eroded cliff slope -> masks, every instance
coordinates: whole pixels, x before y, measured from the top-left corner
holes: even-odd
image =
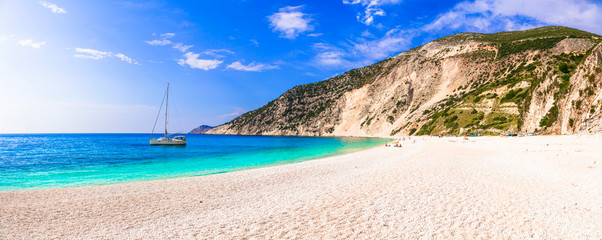
[[[294,87],[259,109],[248,112],[229,122],[208,131],[208,134],[335,136],[391,136],[419,134],[465,134],[478,132],[488,134],[530,132],[549,134],[602,131],[601,97],[602,73],[602,38],[597,35],[565,27],[545,27],[523,31],[503,32],[492,34],[462,33],[442,38],[366,67],[353,70],[324,81]]]

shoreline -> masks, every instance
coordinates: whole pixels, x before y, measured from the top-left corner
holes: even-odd
[[[0,235],[10,239],[155,238],[348,238],[509,238],[526,239],[556,238],[589,239],[602,237],[602,205],[602,150],[598,147],[601,136],[538,136],[519,138],[481,137],[467,140],[456,138],[413,137],[417,143],[404,143],[402,148],[378,147],[351,153],[289,164],[212,175],[84,187],[23,191],[0,192]]]

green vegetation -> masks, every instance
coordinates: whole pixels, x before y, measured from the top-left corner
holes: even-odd
[[[469,128],[474,126],[477,127],[484,118],[484,113],[479,112],[474,109],[471,111],[455,111],[448,109],[437,113],[432,116],[430,121],[422,126],[420,130],[415,135],[426,135],[436,133],[459,134],[460,127],[465,128]]]
[[[583,31],[567,27],[557,26],[551,26],[547,27],[543,27],[531,29],[523,31],[514,31],[500,32],[491,34],[469,33],[462,33],[449,36],[436,40],[437,41],[442,41],[452,43],[457,43],[467,39],[474,39],[478,41],[499,43],[503,43],[524,40],[538,38],[570,37],[575,38],[585,38],[600,37],[598,35]]]
[[[360,128],[362,128],[365,126],[363,125],[368,126],[369,126],[374,118],[376,117],[374,116],[370,117],[367,117],[366,120],[365,120],[360,124]]]
[[[480,95],[480,96],[475,97],[472,102],[475,103],[477,103],[481,101],[484,96]]]
[[[328,128],[326,132],[329,133],[333,133],[335,129],[334,127],[329,127],[331,128]]]
[[[520,88],[518,89],[511,90],[501,99],[500,103],[511,102],[515,102],[517,105],[521,103],[525,98],[528,93],[528,91],[524,89]]]
[[[553,37],[551,38],[543,38],[531,40],[527,40],[515,42],[501,42],[499,48],[498,59],[508,56],[513,54],[520,53],[530,50],[542,50],[549,49],[555,46],[555,45],[566,37]]]
[[[588,32],[566,27],[552,26],[550,27],[543,27],[522,31],[516,31],[502,32],[490,34],[470,33],[462,33],[449,36],[436,40],[440,42],[447,42],[453,44],[461,42],[468,39],[496,44],[499,50],[497,58],[498,59],[517,53],[519,53],[530,50],[544,50],[554,47],[556,43],[568,37],[573,38],[583,38],[592,39],[600,36]],[[474,53],[482,58],[488,58],[488,53],[480,53]]]
[[[491,61],[495,60],[496,52],[494,51],[482,49],[481,49],[479,50],[478,50],[466,53],[460,55],[461,57],[465,57],[474,61],[480,60]]]
[[[593,84],[595,81],[595,76],[594,74],[590,74],[588,77],[588,80],[590,84]]]
[[[573,69],[574,71],[575,66],[573,65],[568,65],[567,63],[563,62],[559,65],[559,70],[563,73],[567,74],[571,72]]]
[[[540,127],[549,127],[557,120],[558,114],[558,107],[557,105],[553,105],[555,106],[551,107],[547,114],[540,120]]]
[[[389,116],[388,115],[387,120],[390,124],[393,124],[395,119],[394,118],[393,116]]]

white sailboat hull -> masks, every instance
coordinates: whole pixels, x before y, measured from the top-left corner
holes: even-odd
[[[161,138],[157,139],[150,139],[150,145],[186,145],[186,141],[185,140],[177,139],[170,139]]]

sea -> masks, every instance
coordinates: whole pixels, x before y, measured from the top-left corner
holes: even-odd
[[[187,135],[187,146],[149,146],[150,134],[0,134],[0,191],[13,191],[75,187],[196,176],[215,174],[293,163],[354,152],[384,144],[391,140],[384,138],[352,138],[306,137],[240,136],[212,135]]]

